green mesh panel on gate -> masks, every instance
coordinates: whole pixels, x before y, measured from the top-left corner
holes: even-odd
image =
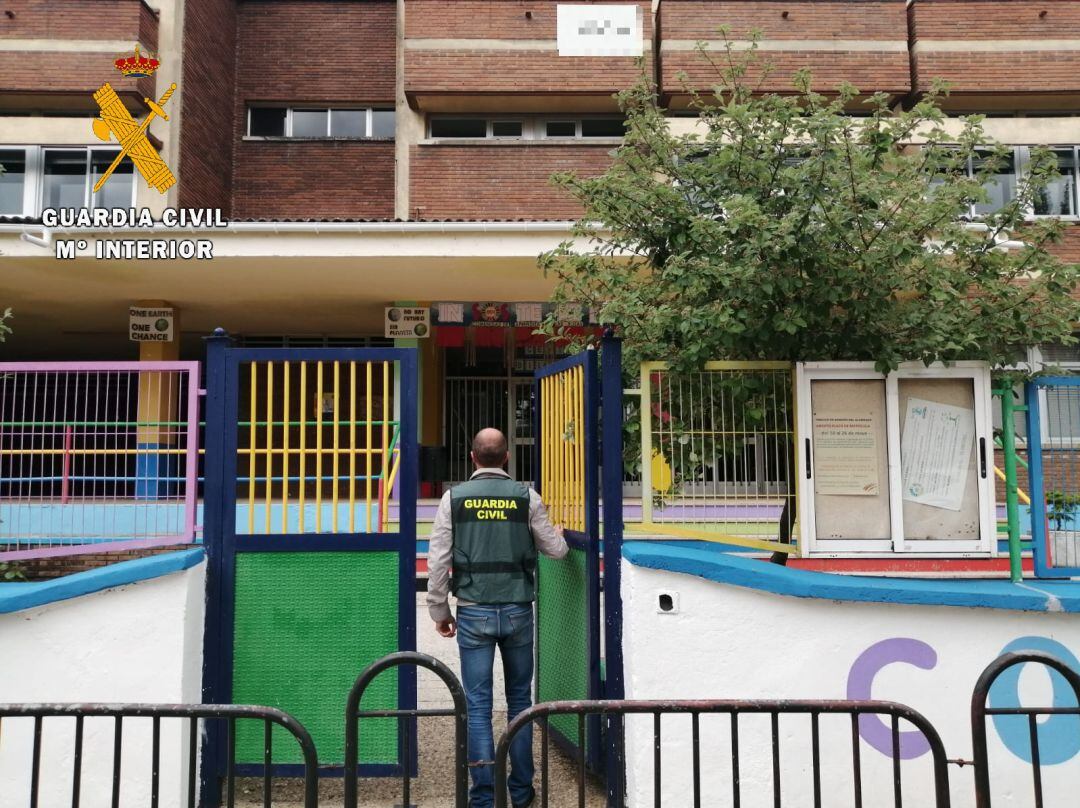
[[[371,662],[398,649],[398,554],[381,552],[297,552],[245,553],[237,554],[233,684],[233,703],[275,706],[295,716],[311,732],[321,764],[342,764],[344,757],[344,714],[347,695],[358,674]],[[364,719],[360,726],[360,760],[365,763],[397,763],[397,737],[393,719]],[[263,753],[261,721],[237,721],[237,763],[262,763]],[[363,709],[394,709],[397,705],[397,675],[389,671],[374,680],[363,700]],[[298,745],[286,731],[275,726],[273,740],[274,763],[301,763],[302,759]]]
[[[538,702],[589,698],[588,599],[587,555],[583,550],[572,548],[565,559],[553,560],[540,556],[539,563],[538,613]],[[576,716],[555,716],[550,719],[551,725],[576,744],[578,735],[578,725]]]

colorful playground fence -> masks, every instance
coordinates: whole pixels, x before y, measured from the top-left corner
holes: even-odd
[[[677,374],[663,363],[645,362],[640,369],[641,423],[642,524],[628,525],[626,529],[655,536],[698,539],[775,552],[793,552],[792,529],[796,519],[795,470],[798,466],[793,369],[787,362],[708,362],[702,371]]]
[[[194,541],[196,534],[198,454],[199,366],[196,362],[53,362],[45,363],[0,363],[0,560],[7,560],[174,545]]]

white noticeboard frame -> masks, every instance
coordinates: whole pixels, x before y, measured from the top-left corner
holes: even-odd
[[[936,365],[927,367],[920,363],[905,363],[896,371],[887,375],[876,372],[871,362],[807,362],[796,365],[799,448],[803,455],[798,484],[799,533],[802,555],[833,556],[909,554],[914,555],[968,557],[996,554],[996,517],[991,379],[989,367],[982,362],[957,362],[950,366]],[[888,487],[890,539],[828,538],[817,535],[816,497],[820,494],[815,483],[814,415],[812,394],[813,382],[821,380],[883,381],[885,386],[885,449],[887,456],[888,479],[880,482]],[[912,498],[905,499],[902,476],[901,427],[907,414],[902,406],[900,387],[905,380],[948,380],[970,380],[973,404],[974,485],[967,486],[977,498],[977,525],[971,525],[970,536],[955,538],[912,539],[905,536],[905,501],[911,506]],[[864,498],[851,496],[851,509],[856,510]]]

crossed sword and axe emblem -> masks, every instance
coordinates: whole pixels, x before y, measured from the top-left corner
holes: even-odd
[[[126,156],[130,158],[149,186],[163,193],[177,181],[175,177],[148,138],[148,127],[157,116],[168,122],[169,117],[163,109],[177,87],[174,82],[156,103],[151,98],[143,98],[151,110],[141,124],[137,123],[111,86],[106,82],[93,96],[100,109],[100,116],[93,121],[93,132],[100,140],[107,141],[114,137],[121,147],[121,151],[95,184],[93,191],[97,193]]]

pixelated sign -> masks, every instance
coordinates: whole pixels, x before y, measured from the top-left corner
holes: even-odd
[[[637,5],[591,5],[559,4],[557,8],[557,43],[559,56],[641,56],[643,52],[643,24],[641,7]]]

